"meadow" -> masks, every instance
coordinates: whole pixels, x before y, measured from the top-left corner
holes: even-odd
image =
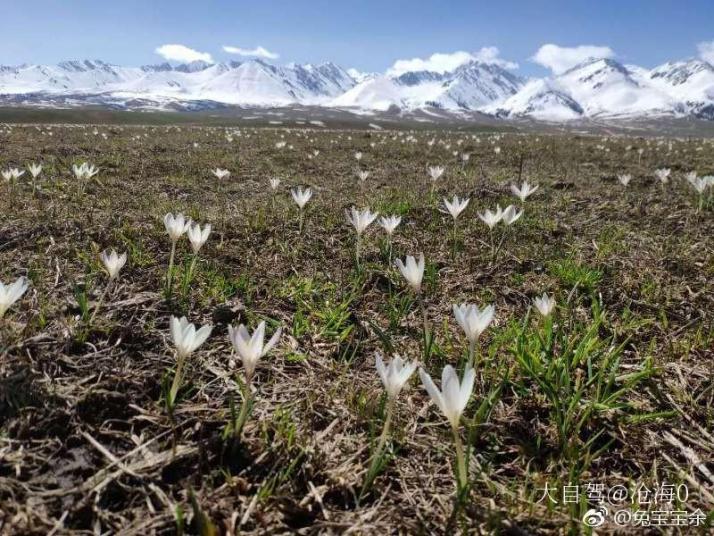
[[[479,132],[194,126],[48,125],[1,126],[0,132],[0,305],[7,308],[0,317],[0,532],[10,534],[343,534],[579,534],[600,523],[600,533],[706,532],[714,520],[714,220],[714,159],[714,143],[707,139]],[[654,511],[667,511],[667,523],[652,521]]]

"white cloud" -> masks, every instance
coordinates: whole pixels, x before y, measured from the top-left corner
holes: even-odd
[[[515,68],[519,65],[499,58],[499,51],[497,47],[485,47],[474,53],[463,51],[458,51],[451,53],[437,53],[433,54],[427,58],[417,58],[397,60],[387,71],[387,75],[397,76],[406,72],[413,71],[429,71],[441,73],[452,71],[464,64],[474,60],[481,61],[485,63],[496,64],[506,68]]]
[[[700,58],[709,63],[714,65],[714,41],[707,42],[702,42],[697,45],[698,50]]]
[[[257,46],[256,48],[252,49],[248,49],[237,47],[224,45],[222,48],[225,52],[233,54],[237,54],[241,56],[252,56],[270,59],[277,59],[279,56],[279,54],[270,51],[261,46]]]
[[[496,46],[482,47],[480,50],[474,53],[474,58],[479,61],[490,64],[495,64],[508,69],[514,69],[518,68],[518,64],[514,62],[508,61],[500,58],[500,51]]]
[[[610,47],[606,46],[583,45],[574,47],[563,47],[553,44],[542,45],[531,59],[535,62],[549,69],[556,74],[560,74],[580,63],[592,58],[610,58],[615,56],[615,52]]]
[[[200,52],[180,44],[165,44],[155,49],[155,52],[170,61],[187,62],[200,61],[204,61],[209,63],[213,63],[213,59],[209,53]]]

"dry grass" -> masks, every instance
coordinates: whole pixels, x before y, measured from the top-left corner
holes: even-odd
[[[1,169],[40,160],[45,166],[37,196],[28,186],[0,185],[0,281],[28,275],[32,287],[0,323],[0,530],[9,534],[174,533],[177,505],[185,512],[187,529],[199,530],[188,497],[192,488],[202,511],[221,531],[232,533],[479,533],[546,534],[578,532],[587,504],[551,506],[538,501],[543,485],[687,483],[691,495],[682,509],[714,509],[713,455],[714,242],[711,205],[698,214],[684,171],[714,172],[714,147],[709,142],[505,135],[499,138],[443,132],[433,135],[452,147],[426,146],[430,133],[416,133],[417,143],[403,142],[409,134],[247,129],[229,143],[222,128],[97,127],[106,139],[85,128],[18,127],[2,134]],[[450,312],[452,302],[495,303],[497,319],[480,341],[480,380],[466,417],[485,409],[471,433],[471,494],[460,508],[455,508],[450,431],[415,377],[398,402],[392,446],[394,454],[363,501],[357,501],[368,464],[371,438],[380,432],[382,389],[374,369],[375,351],[421,358],[421,315],[397,272],[387,266],[379,228],[371,226],[363,243],[363,272],[353,270],[353,230],[345,223],[344,210],[353,204],[405,216],[395,235],[395,255],[426,253],[426,301],[437,345],[426,367],[433,375],[462,358],[467,348]],[[618,375],[652,368],[650,375],[625,393],[621,407],[597,412],[571,441],[572,452],[563,455],[546,396],[513,359],[515,337],[533,298],[546,290],[559,298],[559,323],[576,338],[591,321],[596,303],[605,313],[596,336],[624,346]],[[258,368],[254,412],[239,443],[222,440],[231,397],[239,397],[226,329],[229,323],[255,325],[260,318],[285,327],[279,347]],[[201,253],[197,277],[186,294],[169,303],[161,292],[170,248],[161,219],[168,211],[179,211],[215,229]],[[192,358],[186,389],[176,412],[176,443],[161,400],[161,377],[174,363],[167,327],[171,314],[186,314],[192,322],[216,324],[211,338]],[[475,212],[514,202],[507,185],[521,177],[540,184],[495,263],[490,262],[488,233]],[[93,326],[82,321],[82,295],[96,301],[105,285],[97,252],[112,247],[129,252],[129,261]],[[455,194],[473,199],[461,219],[457,260],[451,259],[451,218],[437,211],[435,199]],[[312,186],[304,236],[297,235],[297,213],[286,188],[296,185]],[[69,168],[84,159],[102,170],[82,196]],[[448,166],[432,200],[425,167],[430,163]],[[661,165],[673,168],[672,183],[661,189],[651,172]],[[365,153],[360,166],[372,174],[362,187],[355,177],[355,150]],[[271,175],[284,179],[274,206],[266,181]],[[221,184],[208,171],[218,165],[233,171]],[[454,149],[472,154],[465,167],[450,154]],[[594,450],[605,447],[590,460],[585,445],[599,432]],[[615,179],[621,171],[634,174],[626,190]],[[189,260],[186,240],[179,245],[179,263]],[[274,148],[283,137],[292,148]]]

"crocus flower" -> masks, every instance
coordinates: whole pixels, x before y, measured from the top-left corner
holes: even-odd
[[[32,162],[29,166],[28,164],[28,169],[33,178],[37,178],[42,171],[42,165],[33,163]]]
[[[420,294],[425,265],[425,259],[422,252],[419,256],[419,260],[417,261],[414,256],[408,255],[403,263],[401,259],[396,259],[395,263],[401,273],[415,293]]]
[[[177,214],[175,217],[172,213],[165,214],[164,221],[165,227],[171,242],[171,249],[168,269],[167,274],[167,288],[170,294],[172,287],[173,269],[177,242],[184,233],[186,233],[191,223],[191,221],[184,218],[183,214]]]
[[[169,235],[170,239],[173,243],[177,242],[180,238],[188,229],[191,223],[191,221],[187,219],[180,213],[175,216],[169,212],[164,218],[164,222],[166,230]]]
[[[429,375],[421,367],[419,370],[419,375],[424,386],[433,401],[439,408],[455,431],[458,428],[461,416],[469,401],[473,390],[475,379],[475,372],[473,368],[467,368],[464,374],[463,380],[459,381],[457,373],[451,365],[446,365],[442,373],[441,390],[438,389]]]
[[[169,391],[166,398],[166,404],[171,415],[175,406],[176,398],[179,389],[183,379],[185,363],[186,359],[206,341],[212,330],[212,325],[206,325],[197,330],[195,326],[184,317],[178,318],[172,316],[170,322],[170,329],[176,353],[177,364],[173,380]]]
[[[272,190],[277,190],[281,182],[281,179],[274,177],[269,179],[269,183]]]
[[[227,169],[217,168],[212,170],[211,169],[212,174],[217,178],[220,180],[226,178],[230,176],[230,171]]]
[[[445,170],[445,168],[441,166],[430,166],[428,169],[428,173],[432,181],[437,181],[443,174]]]
[[[303,209],[312,196],[312,192],[310,188],[306,188],[304,191],[300,186],[298,188],[291,190],[291,194],[295,202],[301,210]]]
[[[363,153],[358,151],[359,152],[355,152],[354,156],[355,158],[358,162],[361,161],[362,157],[363,157]]]
[[[378,223],[385,231],[390,237],[391,237],[397,227],[401,222],[401,216],[391,215],[393,216],[383,216],[379,218]]]
[[[524,211],[523,210],[517,211],[513,205],[509,205],[503,212],[502,217],[502,221],[507,225],[511,225],[521,217]]]
[[[356,173],[358,178],[362,183],[366,181],[370,174],[368,171],[361,170]]]
[[[361,236],[369,225],[377,218],[378,214],[371,212],[369,208],[360,211],[353,207],[349,211],[345,211],[348,222],[355,228],[358,236]]]
[[[190,224],[187,229],[188,238],[194,254],[197,254],[209,237],[211,230],[211,224],[206,224],[202,230],[199,224]]]
[[[126,252],[119,256],[113,248],[110,252],[104,251],[100,254],[100,258],[111,280],[115,279],[127,261],[127,256]]]
[[[11,284],[6,285],[0,282],[0,318],[2,318],[6,312],[13,304],[19,300],[26,291],[28,287],[28,280],[24,277],[20,277]]]
[[[416,361],[406,362],[399,355],[395,355],[391,362],[386,367],[381,355],[377,353],[375,359],[375,366],[388,396],[392,399],[396,398],[418,366]]]
[[[483,213],[478,213],[478,217],[491,229],[492,229],[500,222],[503,217],[504,212],[498,204],[496,211],[492,211],[488,209]]]
[[[538,190],[539,186],[538,185],[532,186],[526,181],[524,181],[520,188],[515,184],[511,184],[510,188],[512,193],[517,197],[524,203],[528,197]]]
[[[556,300],[552,297],[548,296],[547,293],[543,293],[540,297],[536,297],[533,301],[533,303],[536,308],[543,317],[547,317],[551,314],[554,309],[556,304]]]
[[[630,182],[632,178],[631,174],[619,174],[617,178],[618,178],[618,180],[622,185],[626,187]]]
[[[312,192],[310,188],[306,188],[304,191],[300,186],[296,189],[291,190],[291,194],[295,202],[299,208],[299,234],[301,234],[303,229],[304,221],[304,208],[307,203],[312,197]]]
[[[245,371],[246,380],[250,383],[259,360],[269,352],[275,345],[280,337],[282,329],[278,328],[270,339],[267,344],[264,344],[265,330],[265,322],[261,321],[251,336],[245,326],[241,324],[236,328],[229,326],[229,338],[238,356],[242,361]]]
[[[662,184],[668,183],[668,179],[671,173],[671,169],[667,168],[661,168],[656,170],[655,169],[654,175],[659,179]]]
[[[475,343],[482,334],[492,322],[495,314],[495,309],[493,305],[489,305],[481,309],[476,304],[463,304],[459,305],[453,304],[453,311],[456,321],[463,330],[467,339],[471,343]]]
[[[179,359],[184,359],[189,356],[204,343],[209,336],[213,328],[211,325],[206,325],[197,330],[194,324],[188,322],[186,317],[177,318],[172,316],[170,323],[171,334],[176,351]]]
[[[466,209],[469,203],[470,199],[468,198],[461,199],[455,195],[451,202],[446,198],[444,198],[444,204],[447,210],[455,221],[461,213]]]

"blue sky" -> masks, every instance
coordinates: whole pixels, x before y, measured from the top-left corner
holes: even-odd
[[[651,67],[668,60],[697,56],[697,44],[714,41],[714,2],[710,0],[606,0],[440,1],[340,0],[247,2],[220,0],[191,1],[141,0],[1,0],[0,64],[53,63],[66,59],[95,58],[122,65],[139,65],[164,61],[155,49],[167,44],[181,44],[218,61],[244,58],[224,51],[223,45],[251,51],[259,46],[279,56],[275,63],[332,61],[364,71],[384,71],[400,59],[425,58],[434,53],[477,52],[484,47],[497,47],[501,58],[519,64],[520,75],[542,75],[548,70],[530,59],[543,44],[551,43],[564,47],[597,44],[622,61]],[[564,50],[556,50],[542,63],[558,62]]]

